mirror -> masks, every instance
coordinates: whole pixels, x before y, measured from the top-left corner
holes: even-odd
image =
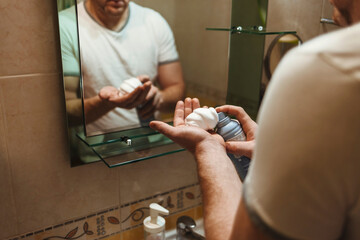
[[[152,119],[171,120],[163,117],[164,114],[172,113],[177,101],[183,99],[185,88],[181,65],[173,34],[166,20],[159,14],[151,9],[142,7],[133,1],[126,0],[118,1],[87,0],[77,5],[79,36],[82,74],[85,128],[86,136],[90,136],[147,126]],[[148,85],[148,92],[144,89]]]
[[[171,151],[178,151],[179,147],[169,147],[174,145],[166,138],[157,134],[151,129],[145,126],[141,126],[137,117],[138,113],[135,106],[131,106],[132,115],[125,121],[116,120],[113,124],[91,127],[98,118],[92,115],[88,107],[97,102],[88,103],[89,98],[98,97],[104,87],[111,86],[111,91],[117,91],[123,80],[145,74],[153,81],[152,86],[164,90],[164,81],[160,77],[163,66],[170,66],[178,62],[182,65],[182,74],[176,74],[184,80],[186,88],[182,93],[181,85],[176,87],[174,93],[170,95],[177,100],[186,96],[198,97],[203,105],[214,106],[226,103],[227,85],[229,34],[207,31],[206,27],[213,26],[230,27],[231,1],[210,1],[206,0],[194,1],[187,0],[177,1],[144,0],[130,1],[130,12],[129,17],[125,19],[124,25],[115,31],[110,31],[99,24],[98,20],[89,14],[90,10],[86,8],[87,1],[58,0],[60,35],[62,51],[65,95],[73,166],[105,158],[112,159],[120,154],[122,163],[136,159],[141,160],[151,156],[156,156]],[[121,55],[111,50],[109,54],[100,46],[113,43],[105,39],[103,45],[97,42],[97,38],[103,38],[105,32],[114,35],[124,34],[131,26],[131,30],[137,37],[131,43],[121,48]],[[152,31],[156,38],[156,43],[165,46],[162,51],[159,47],[155,48],[149,43],[153,37],[149,31],[145,33],[142,25],[136,26],[144,15],[135,18],[137,12],[131,8],[143,10],[144,7],[154,15],[160,14],[162,18],[157,17],[152,21],[159,21],[167,34],[159,34],[160,29],[158,22]],[[109,68],[113,70],[116,79],[119,83],[96,81],[89,81],[88,76],[96,71],[101,72]],[[151,116],[168,122],[172,119],[173,105],[169,111],[157,111]],[[86,27],[80,18],[85,16],[91,23],[91,27],[95,26],[104,32],[96,31],[92,28],[87,34],[83,34]],[[103,115],[113,110],[113,106],[99,107],[95,114]],[[104,2],[121,6],[121,1],[91,0],[91,2]],[[121,63],[124,56],[130,58],[130,63]],[[150,60],[141,59],[142,55],[147,55]],[[178,70],[170,68],[171,76]],[[142,70],[142,65],[146,65],[147,71]],[[91,66],[86,65],[89,61],[93,61]],[[120,69],[127,74],[119,74]],[[91,47],[88,43],[97,43]],[[95,57],[94,52],[101,53]],[[156,54],[160,49],[162,54]],[[144,104],[139,103],[138,108]],[[128,146],[130,140],[132,145]],[[113,57],[117,58],[116,62]]]
[[[276,36],[270,44],[266,53],[264,60],[264,70],[266,78],[262,79],[260,96],[261,100],[269,83],[273,73],[280,61],[287,52],[293,48],[298,46],[302,44],[301,38],[296,34],[282,34],[277,36]]]

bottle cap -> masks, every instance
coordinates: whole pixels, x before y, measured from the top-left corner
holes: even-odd
[[[216,127],[219,128],[223,127],[224,126],[230,122],[232,120],[226,115],[224,114],[226,113],[220,112],[219,111],[218,116],[219,120]]]
[[[149,207],[150,207],[150,216],[144,219],[143,223],[144,225],[144,229],[146,232],[153,233],[157,233],[162,232],[165,228],[165,219],[158,214],[167,215],[169,214],[169,211],[163,207],[158,204],[154,203],[151,203]]]

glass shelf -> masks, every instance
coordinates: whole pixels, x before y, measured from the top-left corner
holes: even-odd
[[[125,142],[129,139],[137,138],[142,137],[159,134],[159,133],[149,127],[143,127],[141,128],[136,128],[117,132],[109,133],[95,136],[85,137],[84,132],[78,133],[77,132],[77,137],[81,139],[83,141],[90,147],[92,147],[104,145],[115,142]]]
[[[240,33],[259,35],[264,35],[283,34],[296,34],[296,31],[289,30],[281,31],[275,31],[267,29],[261,26],[243,27],[239,26],[235,26],[231,28],[206,28],[206,30],[215,31],[224,31],[231,32],[231,34],[242,34]]]
[[[96,155],[110,168],[128,164],[149,159],[183,151],[185,150],[179,144],[173,143],[170,139],[166,140],[164,139],[160,141],[151,142],[151,137],[147,137],[145,138],[137,139],[133,141],[135,146],[129,147],[125,144],[121,142],[112,143],[105,145],[94,147],[92,148]],[[163,137],[163,134],[158,136]]]
[[[144,127],[144,128],[133,129],[96,136],[87,137],[82,133],[77,133],[77,137],[86,144],[87,148],[91,151],[110,168],[128,164],[174,153],[184,151],[182,147],[163,135],[153,130],[153,129]]]

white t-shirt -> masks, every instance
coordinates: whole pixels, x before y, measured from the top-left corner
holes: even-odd
[[[90,16],[85,8],[84,2],[78,4],[79,33],[80,45],[81,67],[82,76],[83,80],[84,98],[89,98],[97,95],[102,87],[107,86],[113,86],[118,88],[124,80],[144,74],[149,76],[152,81],[156,81],[158,66],[162,64],[179,60],[172,31],[164,18],[158,13],[151,9],[142,7],[132,2],[129,5],[129,17],[124,27],[118,32],[113,31],[103,27]],[[92,123],[86,125],[87,132],[99,134],[109,131],[127,129],[141,126],[135,109],[128,110],[120,108],[117,108]]]
[[[348,28],[319,37],[290,52],[281,62],[274,74],[261,107],[258,120],[259,125],[254,158],[244,185],[244,196],[251,218],[274,232],[292,239],[320,240],[325,239],[360,239],[360,96],[360,23]]]
[[[62,57],[63,71],[65,76],[80,76],[79,56],[78,41],[77,29],[76,14],[76,10],[74,6],[67,9],[63,10],[59,13],[59,28],[60,32],[61,52]]]

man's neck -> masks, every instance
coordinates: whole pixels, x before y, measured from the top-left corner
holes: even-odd
[[[360,12],[360,2],[358,1],[353,1],[353,4],[350,10],[348,11],[350,11],[351,19],[351,24],[359,23],[360,21],[360,15],[359,10]]]
[[[126,8],[122,14],[118,15],[114,15],[106,14],[105,10],[93,4],[92,5],[90,0],[85,2],[85,7],[87,11],[99,24],[108,29],[114,31],[119,31],[123,28],[127,21],[129,14],[129,7]]]

